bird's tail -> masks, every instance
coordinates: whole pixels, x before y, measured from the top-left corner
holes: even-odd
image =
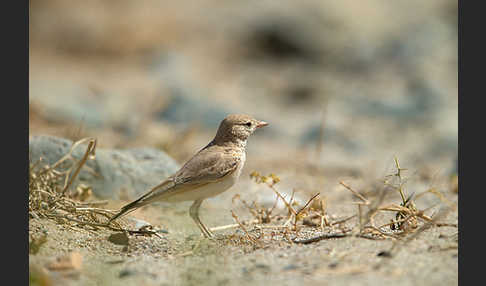
[[[167,180],[153,188],[148,192],[136,200],[122,207],[120,211],[109,219],[108,224],[120,217],[145,205],[158,199],[158,195],[162,192],[171,187],[171,180]],[[158,189],[163,188],[160,190]]]

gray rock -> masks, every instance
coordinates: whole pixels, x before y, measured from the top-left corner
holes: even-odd
[[[150,148],[140,148],[120,150],[102,149],[97,148],[95,160],[88,160],[85,167],[83,168],[73,184],[83,183],[92,187],[95,195],[101,198],[133,199],[141,195],[177,170],[179,166],[172,158],[162,151]],[[73,142],[69,140],[61,138],[49,136],[32,136],[29,141],[29,150],[30,160],[35,163],[41,156],[46,164],[51,165],[68,153]],[[86,151],[86,145],[80,145],[73,152],[73,157],[80,160]],[[90,168],[94,173],[89,171],[86,166]]]

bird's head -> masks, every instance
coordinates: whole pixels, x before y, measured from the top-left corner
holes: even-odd
[[[269,124],[264,121],[257,120],[251,116],[244,114],[231,114],[224,118],[221,122],[216,135],[216,139],[235,142],[240,141],[245,142],[248,138],[256,129],[261,128]]]

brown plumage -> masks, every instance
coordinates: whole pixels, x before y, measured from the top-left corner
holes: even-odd
[[[200,221],[198,213],[200,205],[204,199],[214,196],[229,189],[238,179],[246,159],[245,147],[248,137],[258,128],[268,125],[268,123],[257,120],[248,115],[240,114],[230,114],[220,124],[217,132],[213,140],[196,154],[180,168],[177,172],[136,200],[122,207],[121,211],[111,218],[110,222],[129,212],[154,201],[166,201],[170,202],[187,201],[195,201],[190,209],[190,215],[196,223],[205,237],[211,237],[212,235],[208,228]]]

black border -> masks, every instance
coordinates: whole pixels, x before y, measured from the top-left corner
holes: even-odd
[[[2,226],[4,230],[2,234],[3,258],[8,265],[4,268],[3,274],[9,275],[1,280],[8,284],[29,285],[28,226],[28,139],[29,135],[28,120],[29,70],[29,1],[7,1],[2,4],[2,45],[2,67],[3,71],[2,88],[2,101],[3,111],[1,115],[2,129],[2,160],[4,167],[2,185]]]
[[[476,104],[472,103],[475,99],[483,98],[485,77],[483,61],[486,46],[483,41],[484,35],[483,10],[478,4],[476,8],[473,4],[481,2],[474,1],[458,1],[458,112],[459,116],[458,123],[458,153],[459,195],[458,199],[459,211],[459,240],[458,277],[459,285],[473,285],[483,280],[481,276],[484,264],[481,260],[484,253],[484,240],[482,235],[483,223],[482,211],[484,207],[484,200],[480,197],[484,195],[484,182],[479,181],[485,177],[482,156],[484,148],[481,137],[484,132],[484,106],[479,100]]]

